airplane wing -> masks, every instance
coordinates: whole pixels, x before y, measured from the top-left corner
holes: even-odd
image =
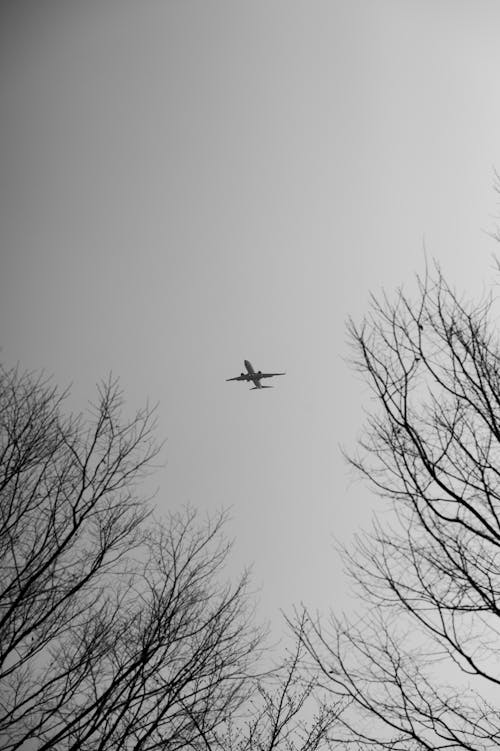
[[[242,375],[235,377],[227,379],[225,380],[228,381],[245,381],[250,380],[249,376],[247,375],[242,374]]]
[[[287,374],[285,373],[260,373],[258,374],[259,378],[265,378],[283,375]]]

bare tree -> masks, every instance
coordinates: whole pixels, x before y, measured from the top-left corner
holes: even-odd
[[[247,698],[249,668],[256,660],[261,633],[253,626],[244,576],[234,584],[223,584],[223,570],[229,547],[222,533],[224,515],[201,522],[192,511],[172,515],[164,522],[152,519],[147,499],[141,498],[137,487],[158,451],[153,439],[154,418],[148,407],[129,421],[122,421],[122,397],[115,382],[103,384],[89,419],[63,417],[59,392],[42,379],[3,368],[0,372],[0,738],[2,749],[34,748],[41,749],[204,749],[227,718]]]
[[[297,623],[298,637],[283,662],[265,676],[258,678],[246,704],[236,718],[231,718],[217,738],[217,748],[226,751],[319,751],[330,748],[330,736],[341,708],[339,703],[332,703],[329,697],[322,697],[317,690],[316,679],[311,673],[304,659],[305,651],[302,638],[306,620],[304,615]],[[215,744],[209,747],[211,751],[216,748]]]
[[[394,508],[379,516],[371,532],[359,537],[352,552],[344,551],[347,568],[366,603],[358,619],[332,618],[329,624],[309,614],[300,638],[318,668],[318,682],[337,699],[349,702],[341,718],[336,740],[358,748],[415,750],[420,749],[491,749],[500,747],[500,511],[500,348],[492,299],[471,305],[456,295],[438,270],[418,280],[418,291],[415,300],[400,290],[395,300],[373,298],[369,317],[359,327],[351,322],[349,329],[355,352],[355,364],[370,384],[375,400],[358,456],[350,459],[353,465]]]

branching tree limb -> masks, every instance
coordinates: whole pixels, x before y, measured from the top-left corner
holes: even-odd
[[[224,584],[223,570],[229,548],[222,532],[224,515],[202,523],[192,511],[170,516],[165,522],[151,519],[148,505],[137,487],[158,451],[153,439],[154,415],[149,408],[139,412],[131,421],[122,421],[122,397],[115,382],[103,383],[90,420],[63,417],[58,391],[41,379],[15,371],[0,370],[0,739],[2,748],[11,751],[29,742],[36,749],[130,749],[145,751],[152,749],[206,748],[219,729],[248,696],[250,668],[258,658],[261,632],[253,626],[246,588],[246,574],[234,584]]]
[[[237,720],[229,722],[218,740],[218,749],[226,751],[318,751],[331,748],[331,735],[341,709],[341,702],[332,703],[331,698],[318,693],[315,676],[311,675],[304,660],[305,649],[303,641],[306,618],[304,614],[297,622],[298,634],[294,649],[289,652],[285,661],[267,676],[259,679],[256,686],[250,695],[250,700]]]
[[[500,347],[490,299],[473,306],[460,299],[438,271],[419,280],[416,301],[400,291],[394,302],[387,297],[372,300],[371,313],[361,326],[348,325],[355,354],[355,365],[370,383],[375,400],[358,456],[349,460],[394,507],[392,522],[376,520],[372,532],[358,538],[354,551],[344,551],[346,566],[368,606],[358,622],[333,618],[329,627],[309,614],[300,639],[319,669],[320,683],[338,699],[351,702],[342,717],[343,731],[337,741],[378,749],[492,749],[500,746],[500,716],[498,710],[500,672]]]

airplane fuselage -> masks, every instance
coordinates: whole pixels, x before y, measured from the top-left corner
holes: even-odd
[[[261,381],[262,373],[261,371],[257,372],[254,369],[250,361],[245,359],[244,362],[248,374],[247,381],[253,381],[254,387],[259,388],[263,388],[260,382]]]

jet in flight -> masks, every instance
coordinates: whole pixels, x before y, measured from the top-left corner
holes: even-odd
[[[261,379],[276,376],[285,375],[285,373],[264,373],[261,371],[255,371],[249,360],[244,360],[244,364],[247,370],[247,373],[242,373],[238,376],[225,380],[230,381],[242,381],[253,382],[254,385],[251,390],[255,389],[272,388],[272,386],[262,385],[261,383]]]

